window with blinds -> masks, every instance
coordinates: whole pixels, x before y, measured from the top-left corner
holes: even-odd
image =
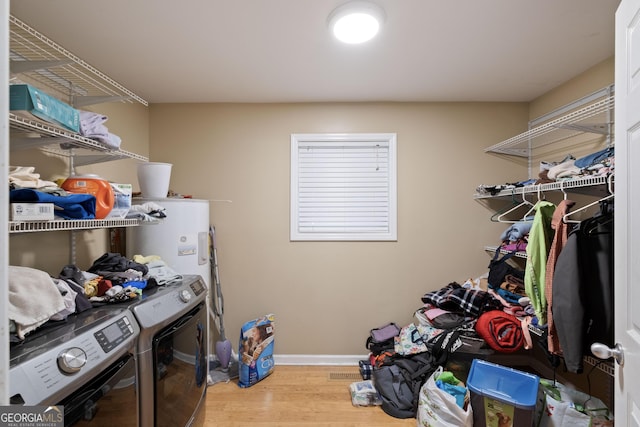
[[[291,134],[291,196],[290,239],[294,241],[317,240],[396,241],[397,237],[396,136],[392,133],[376,134]]]

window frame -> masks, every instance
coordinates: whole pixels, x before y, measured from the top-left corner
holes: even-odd
[[[297,133],[291,135],[291,145],[290,206],[290,241],[397,241],[397,133]],[[306,232],[300,231],[299,220],[299,176],[300,170],[299,155],[300,145],[334,143],[341,142],[353,146],[361,144],[365,146],[372,146],[376,143],[384,143],[388,148],[387,166],[388,171],[386,184],[388,188],[387,205],[387,230],[383,232],[373,232],[369,231],[357,232],[349,231],[339,232],[335,231],[329,232]]]

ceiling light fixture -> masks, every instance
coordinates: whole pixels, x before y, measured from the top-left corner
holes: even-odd
[[[373,38],[379,31],[381,26],[385,19],[385,14],[383,9],[376,4],[368,1],[351,1],[338,7],[332,11],[328,18],[329,28],[337,39],[345,43],[353,44],[357,44],[365,42]]]

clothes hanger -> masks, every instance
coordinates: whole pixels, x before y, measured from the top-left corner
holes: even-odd
[[[606,201],[614,198],[612,183],[614,174],[612,172],[607,179],[607,187],[609,194],[606,196],[598,200],[588,204],[584,206],[574,210],[564,215],[562,219],[564,223],[580,223],[580,220],[573,220],[569,219],[569,217],[578,213],[586,210],[591,207],[599,204]]]
[[[538,199],[537,202],[538,202],[546,200],[546,196],[544,194],[541,190],[541,184],[538,184],[537,189],[537,195]],[[526,212],[521,221],[527,221],[527,217],[531,215],[535,210],[537,203],[536,204],[532,204],[532,207]]]
[[[561,180],[560,183],[560,189],[563,194],[563,200],[565,200],[566,201],[568,197],[567,193],[564,188],[564,180]]]
[[[519,204],[517,200],[515,198],[515,194],[512,190],[511,197],[511,205],[497,211],[491,215],[490,220],[492,222],[498,222],[497,217],[501,215],[506,212],[507,212],[507,210],[512,208]]]
[[[535,207],[535,205],[526,199],[524,191],[521,193],[522,197],[522,202],[518,204],[510,209],[497,216],[496,221],[502,223],[518,223],[523,220],[508,220],[503,218],[513,212],[521,208],[521,207],[528,206]]]
[[[604,201],[614,198],[614,197],[613,193],[609,195],[604,197],[594,202],[588,204],[564,215],[563,218],[563,222],[566,223],[579,223],[582,221],[578,220],[574,220],[568,219],[569,217],[578,213],[586,210],[591,207],[599,204]]]
[[[613,229],[609,228],[602,229],[603,226],[613,223],[614,219],[613,210],[613,201],[603,200],[605,201],[601,201],[600,212],[600,216],[591,218],[587,232],[589,235],[610,234],[613,232]]]
[[[574,206],[576,202],[568,199],[568,194],[564,188],[564,185],[565,181],[561,179],[560,184],[560,191],[562,192],[563,196],[563,200],[565,203],[565,209],[566,209],[568,213],[570,209]]]

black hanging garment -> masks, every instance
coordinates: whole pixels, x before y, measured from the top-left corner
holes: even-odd
[[[583,370],[583,355],[591,355],[590,347],[593,342],[600,342],[612,347],[614,343],[614,312],[613,232],[614,226],[612,201],[601,202],[599,213],[581,222],[569,235],[566,245],[559,254],[552,282],[553,308],[553,315],[562,352],[567,368],[570,372],[579,373]]]

